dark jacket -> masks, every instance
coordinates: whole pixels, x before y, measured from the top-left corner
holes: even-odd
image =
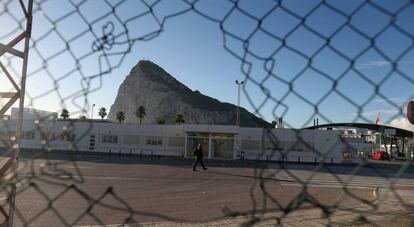
[[[199,159],[202,159],[203,157],[203,153],[202,148],[196,148],[193,153],[193,155]]]

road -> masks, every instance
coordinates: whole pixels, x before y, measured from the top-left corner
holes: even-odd
[[[345,208],[370,200],[369,195],[373,188],[380,186],[384,187],[388,181],[383,178],[395,175],[401,167],[391,166],[380,171],[370,168],[361,168],[332,166],[319,169],[315,166],[307,165],[296,165],[280,166],[276,164],[254,166],[254,163],[246,163],[219,161],[206,161],[207,171],[192,172],[192,160],[156,159],[144,159],[121,157],[102,157],[96,156],[79,158],[75,161],[70,158],[54,155],[30,159],[23,157],[20,162],[17,202],[17,210],[15,218],[17,226],[25,225],[32,226],[69,226],[99,224],[139,223],[171,221],[180,222],[199,222],[220,220],[228,216],[236,216],[275,210],[288,212],[292,209],[305,209],[319,206]],[[396,185],[414,188],[414,174],[411,166],[400,177]],[[341,186],[342,182],[337,179],[343,179],[347,186],[345,191]],[[3,188],[3,198],[7,196]],[[6,204],[3,199],[2,204]]]

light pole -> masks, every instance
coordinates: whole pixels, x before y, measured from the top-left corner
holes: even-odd
[[[238,88],[237,101],[237,106],[236,121],[236,125],[239,126],[240,126],[240,87],[243,83],[244,85],[244,81],[241,81],[235,80],[235,84],[236,83]]]
[[[93,112],[95,105],[95,104],[92,105],[91,116],[91,120],[93,120]]]

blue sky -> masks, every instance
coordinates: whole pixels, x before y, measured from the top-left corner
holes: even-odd
[[[300,127],[313,124],[313,117],[319,116],[319,123],[356,121],[361,122],[374,121],[379,112],[384,123],[401,118],[405,103],[413,98],[414,60],[413,38],[414,34],[414,5],[407,5],[409,1],[375,1],[371,4],[366,4],[362,1],[328,1],[320,6],[320,1],[273,1],[269,0],[249,1],[239,1],[235,9],[233,1],[219,0],[202,0],[193,5],[195,10],[168,19],[163,23],[165,16],[188,10],[190,5],[182,1],[162,1],[153,7],[153,12],[159,22],[149,12],[148,6],[154,1],[90,1],[80,4],[76,1],[36,1],[29,67],[27,106],[52,111],[59,111],[64,107],[68,108],[75,116],[89,111],[92,103],[109,108],[115,99],[118,88],[133,66],[141,59],[148,59],[159,65],[188,87],[225,102],[236,103],[237,95],[236,79],[245,80],[240,105],[270,121],[281,115],[290,127]],[[19,25],[4,12],[0,17],[2,28],[0,32],[0,42],[5,43],[18,32],[11,32]],[[18,19],[23,16],[17,12],[18,7],[12,3],[6,6]],[[98,50],[104,34],[108,35],[109,44]],[[10,89],[5,80],[0,78],[0,90]],[[13,58],[11,68],[18,69],[21,63]],[[159,23],[163,24],[163,31],[157,36],[147,36],[160,30]],[[115,68],[111,72],[93,77],[109,68]],[[392,14],[396,14],[394,24],[389,25]],[[5,63],[9,61],[4,55],[0,60]],[[4,8],[6,2],[0,4],[0,13]],[[93,111],[96,118],[98,107]],[[101,58],[104,53],[110,57]]]

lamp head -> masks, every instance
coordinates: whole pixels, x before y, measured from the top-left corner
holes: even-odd
[[[241,81],[235,80],[236,84],[243,84],[244,82],[245,81]]]

